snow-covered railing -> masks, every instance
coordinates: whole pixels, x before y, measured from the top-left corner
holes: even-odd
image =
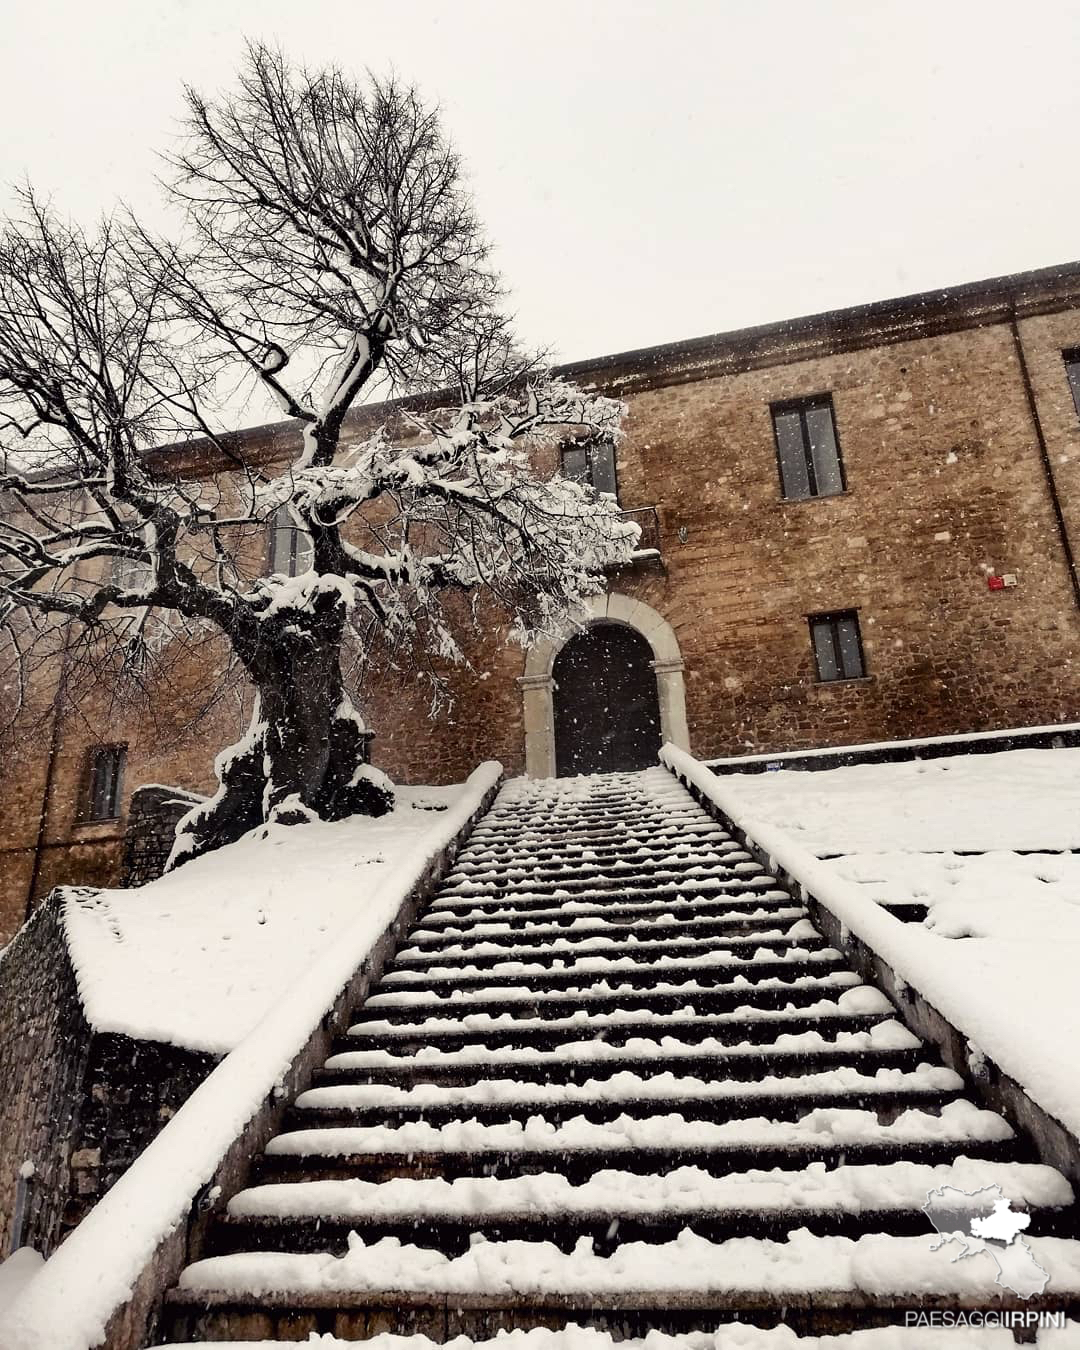
[[[1050,1110],[1036,1102],[1018,1080],[990,1057],[983,1042],[983,1027],[971,1024],[971,1011],[965,999],[965,985],[952,960],[928,961],[922,926],[905,923],[871,898],[864,888],[838,875],[834,868],[773,823],[753,818],[730,779],[717,775],[686,751],[667,743],[660,749],[660,761],[701,800],[727,819],[757,858],[807,903],[813,918],[830,943],[843,951],[864,977],[884,989],[911,1030],[936,1046],[948,1065],[964,1075],[974,1075],[974,1086],[987,1106],[999,1111],[1031,1137],[1043,1161],[1063,1172],[1080,1191],[1080,1138]],[[1019,1025],[1014,1031],[1022,1046],[1024,1029]]]
[[[458,799],[424,838],[425,851],[399,861],[367,898],[361,914],[284,995],[252,1032],[218,1065],[70,1237],[58,1249],[8,1308],[0,1335],[0,1350],[88,1350],[106,1344],[110,1350],[133,1350],[144,1343],[158,1304],[186,1260],[189,1235],[241,1184],[248,1162],[275,1129],[278,1115],[323,1057],[352,1005],[376,979],[416,909],[448,866],[460,840],[488,805],[502,778],[502,766],[490,761],[474,770]]]
[[[813,768],[833,768],[858,763],[898,762],[903,760],[930,759],[957,754],[999,753],[1004,750],[1027,748],[1058,749],[1080,745],[1080,722],[1012,727],[995,730],[883,741],[850,743],[809,749],[738,755],[709,760],[706,767],[731,772],[756,772],[772,768],[795,769],[806,766]]]

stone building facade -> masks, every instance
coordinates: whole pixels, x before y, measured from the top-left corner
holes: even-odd
[[[567,377],[626,399],[629,411],[615,466],[620,504],[643,524],[641,557],[616,573],[586,616],[594,652],[546,643],[525,654],[503,641],[497,616],[470,653],[473,669],[445,672],[453,708],[433,720],[428,685],[398,670],[371,677],[358,699],[376,735],[372,760],[400,781],[455,781],[486,757],[539,776],[564,768],[558,741],[568,725],[602,741],[611,703],[581,692],[602,682],[604,624],[638,635],[634,697],[643,699],[644,724],[705,758],[1065,722],[1080,714],[1080,269],[1079,263],[566,366]],[[248,709],[243,689],[205,708],[206,672],[195,665],[173,673],[152,711],[124,717],[101,695],[69,710],[62,701],[7,765],[0,841],[0,928],[9,933],[58,880],[97,884],[118,880],[130,792],[146,782],[209,790],[214,753],[242,730]],[[115,817],[85,822],[86,783],[99,747],[124,748]],[[288,448],[294,431],[287,425],[240,433],[249,444]],[[56,685],[38,695],[50,707]]]

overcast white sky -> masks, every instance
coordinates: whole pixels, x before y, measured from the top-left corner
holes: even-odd
[[[184,80],[210,90],[229,82],[245,35],[276,41],[299,60],[400,73],[437,100],[467,163],[527,340],[552,345],[563,360],[598,355],[1068,260],[1080,256],[1080,184],[1076,151],[1080,109],[1080,5],[1049,0],[811,0],[491,0],[76,0],[8,0],[0,94],[0,179],[6,185],[26,173],[70,213],[89,219],[122,197],[141,210],[155,202],[155,154],[175,136]]]

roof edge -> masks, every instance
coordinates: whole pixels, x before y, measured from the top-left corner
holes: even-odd
[[[1043,268],[642,348],[556,365],[553,373],[596,390],[621,395],[876,346],[890,345],[1080,306],[1080,264],[1080,259]],[[299,420],[289,419],[224,433],[217,439],[225,455],[206,439],[159,447],[154,457],[168,455],[173,467],[180,461],[198,462],[203,469],[220,460],[219,468],[256,446],[265,456],[292,451],[302,431]],[[400,411],[423,409],[439,396],[435,392],[358,405],[347,415],[346,426],[355,429],[372,426]]]

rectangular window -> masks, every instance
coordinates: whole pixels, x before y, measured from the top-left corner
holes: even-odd
[[[563,475],[571,480],[591,486],[597,491],[617,496],[617,488],[614,447],[608,440],[603,442],[564,446],[561,451]]]
[[[312,543],[306,532],[297,527],[287,505],[282,505],[275,512],[271,522],[269,569],[271,573],[283,573],[289,576],[295,576],[310,569],[312,565]]]
[[[797,500],[834,495],[844,491],[846,487],[831,396],[826,395],[808,399],[771,406],[783,498]]]
[[[96,746],[89,753],[87,783],[83,819],[87,821],[100,821],[116,819],[120,814],[120,807],[126,746]]]
[[[851,610],[835,613],[809,616],[811,638],[817,667],[818,681],[823,682],[863,678],[866,672],[857,612]]]
[[[1068,380],[1076,412],[1080,417],[1080,348],[1067,350],[1062,353]]]
[[[114,555],[110,561],[110,581],[124,590],[139,590],[145,588],[153,578],[150,564],[145,560],[122,555]]]

